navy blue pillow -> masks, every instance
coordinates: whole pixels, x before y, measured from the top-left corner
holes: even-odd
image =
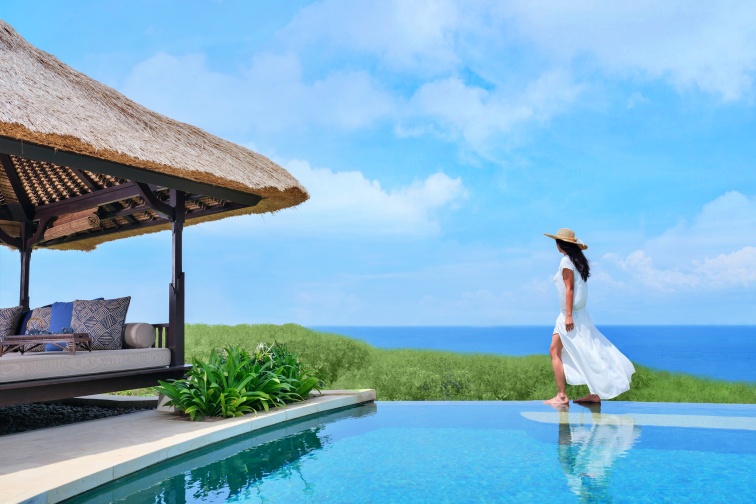
[[[21,335],[25,335],[28,322],[32,314],[32,310],[30,310],[22,314],[20,321],[19,327],[16,332],[16,334]]]
[[[52,305],[52,309],[49,330],[52,333],[60,333],[63,327],[70,327],[73,313],[73,301],[71,302],[54,302]]]
[[[51,316],[49,329],[50,333],[61,333],[62,327],[70,327],[73,310],[73,301],[71,302],[53,302],[52,307]],[[64,347],[49,343],[45,347],[45,352],[58,351],[62,351]]]

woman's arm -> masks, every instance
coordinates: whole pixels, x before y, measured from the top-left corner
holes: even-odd
[[[562,272],[566,293],[566,305],[565,303],[566,311],[565,326],[567,332],[571,331],[574,327],[574,324],[572,316],[574,293],[574,273],[572,269],[564,268]]]

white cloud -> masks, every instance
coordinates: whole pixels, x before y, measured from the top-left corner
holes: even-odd
[[[178,56],[160,53],[136,66],[124,82],[121,90],[136,100],[161,112],[225,136],[295,134],[322,127],[351,131],[387,124],[399,136],[436,136],[489,159],[501,158],[494,151],[505,148],[529,126],[540,125],[569,110],[580,99],[591,95],[583,90],[601,85],[601,78],[661,80],[681,90],[699,89],[725,100],[749,99],[753,94],[756,60],[756,11],[750,3],[692,3],[682,0],[667,2],[602,2],[587,0],[560,3],[533,1],[463,3],[455,0],[391,1],[378,3],[327,0],[302,8],[271,42],[270,48],[253,56],[235,72],[218,72],[203,54]],[[622,104],[630,109],[647,101],[638,91]]]
[[[479,87],[467,85],[458,78],[450,78],[427,83],[416,92],[410,101],[410,126],[400,126],[399,132],[405,134],[418,134],[430,132],[453,138],[461,138],[476,150],[485,150],[490,138],[504,134],[525,123],[545,121],[565,108],[579,94],[579,87],[571,83],[565,73],[556,72],[544,75],[532,82],[518,96],[512,96],[500,91],[488,91]]]
[[[643,247],[651,256],[657,258],[666,266],[700,260],[705,257],[713,257],[723,253],[729,253],[754,244],[754,230],[756,230],[756,196],[747,196],[737,191],[730,191],[704,205],[699,213],[689,221],[683,221],[656,237],[649,239]]]
[[[624,258],[611,254],[605,255],[602,259],[603,264],[612,264],[624,271],[626,280],[620,284],[624,286],[633,285],[663,292],[672,292],[697,287],[712,289],[720,289],[734,287],[749,287],[756,284],[756,247],[747,247],[728,254],[721,254],[715,257],[680,265],[680,269],[674,270],[656,268],[651,258],[642,250],[635,251]],[[602,278],[604,280],[614,281],[612,277]]]
[[[386,191],[377,180],[369,180],[360,171],[335,172],[329,169],[311,167],[308,162],[295,160],[282,164],[307,188],[311,198],[300,206],[263,217],[255,216],[242,218],[251,226],[265,227],[266,232],[275,232],[303,234],[375,237],[380,236],[409,236],[414,237],[437,235],[441,230],[438,215],[439,211],[459,205],[468,195],[461,178],[452,178],[440,172],[406,186]],[[226,225],[224,220],[203,226],[209,229],[218,229]],[[238,218],[228,220],[234,223],[229,226],[238,227]]]
[[[598,265],[602,281],[626,286],[636,286],[662,292],[672,292],[698,287],[710,289],[747,288],[756,285],[756,251],[754,233],[756,226],[756,199],[733,191],[725,194],[705,205],[690,223],[683,222],[646,242],[640,250],[636,250],[625,257],[617,254],[606,254]]]
[[[604,264],[612,264],[622,270],[626,279],[623,285],[628,285],[647,288],[659,291],[670,292],[682,287],[693,287],[699,285],[701,279],[695,275],[678,271],[658,269],[654,266],[652,258],[648,257],[644,251],[638,250],[623,258],[613,254],[607,254],[601,259]]]
[[[327,0],[304,8],[282,32],[292,45],[312,44],[375,56],[380,63],[419,75],[453,75],[464,64],[473,63],[484,74],[503,77],[511,67],[506,56],[507,49],[533,43],[554,66],[553,70],[565,71],[576,61],[588,56],[604,70],[621,78],[633,76],[665,80],[680,89],[695,88],[721,96],[725,100],[735,100],[752,95],[756,63],[756,10],[752,3],[735,0],[720,2],[691,2],[687,0],[603,2],[599,0],[580,0],[561,2],[531,0],[467,2],[449,0],[408,2],[397,0],[377,4],[336,0]]]
[[[650,100],[638,92],[634,92],[628,99],[626,107],[629,110],[637,107],[638,106],[650,103]]]
[[[178,120],[196,124],[203,124],[205,128],[212,128],[214,124],[213,118],[220,122],[234,113],[234,102],[224,97],[238,95],[240,91],[240,82],[230,76],[208,70],[204,55],[194,54],[178,57],[163,53],[159,53],[135,66],[120,88],[122,92],[138,103]],[[214,114],[209,114],[209,110],[214,110]]]
[[[124,81],[120,90],[136,101],[170,116],[225,136],[297,132],[321,126],[352,131],[381,123],[392,124],[399,136],[432,134],[460,143],[476,152],[483,151],[520,125],[542,122],[563,111],[575,98],[581,86],[572,83],[566,70],[549,70],[532,77],[525,77],[519,85],[504,87],[493,77],[487,89],[464,81],[457,75],[473,60],[483,74],[487,67],[507,66],[491,47],[491,38],[499,37],[495,30],[487,30],[484,10],[458,7],[454,1],[403,2],[399,0],[385,4],[331,1],[306,6],[280,33],[278,51],[257,53],[247,65],[234,73],[216,71],[203,54],[175,55],[159,53],[137,65]],[[486,49],[470,58],[468,45]],[[357,52],[361,58],[356,59],[343,56]],[[414,77],[397,77],[396,72]]]
[[[463,21],[464,7],[460,8],[456,2],[448,0],[422,0],[416,1],[392,0],[380,2],[356,2],[348,0],[326,0],[303,8],[281,33],[281,37],[291,46],[300,49],[304,46],[314,46],[321,50],[329,48],[341,51],[357,52],[377,57],[380,63],[393,69],[423,74],[453,70],[460,62],[456,49],[456,36]]]
[[[516,76],[517,85],[510,82],[517,70],[502,71],[509,66],[505,55],[501,31],[508,31],[504,23],[492,24],[487,5],[462,3],[449,0],[412,2],[397,0],[378,4],[333,0],[315,3],[302,10],[281,33],[292,51],[301,51],[303,47],[313,46],[375,58],[377,65],[419,77],[414,88],[395,90],[395,102],[402,105],[396,108],[394,132],[400,136],[423,136],[431,134],[452,142],[458,142],[477,153],[483,153],[501,142],[501,138],[524,124],[544,122],[563,111],[577,96],[582,86],[571,83],[567,68],[552,69],[533,76]],[[468,71],[488,76],[486,88],[464,81],[459,75]],[[334,20],[338,20],[338,29],[334,29]],[[409,101],[404,107],[403,94]],[[383,77],[388,82],[393,77]]]
[[[177,56],[160,53],[137,65],[124,82],[121,91],[134,100],[173,118],[223,134],[235,134],[253,132],[279,132],[293,128],[305,129],[321,126],[349,129],[364,127],[395,113],[397,106],[395,99],[366,71],[354,70],[334,70],[321,78],[305,83],[300,62],[296,55],[263,53],[256,55],[250,67],[234,75],[220,73],[210,69],[205,57],[200,54]]]
[[[751,285],[756,285],[756,247],[746,247],[730,254],[721,254],[717,257],[704,259],[703,263],[695,268],[696,273],[704,276],[712,286],[720,287],[735,286],[749,287]]]
[[[651,0],[615,2],[605,2],[597,0],[579,0],[568,2],[521,1],[500,3],[495,9],[502,18],[511,19],[525,38],[534,42],[546,53],[566,61],[587,56],[594,58],[605,69],[622,77],[637,74],[653,79],[663,79],[682,89],[694,87],[720,96],[725,100],[734,100],[752,95],[756,63],[756,11],[752,3],[733,0],[722,2],[693,2],[682,0],[660,2]]]

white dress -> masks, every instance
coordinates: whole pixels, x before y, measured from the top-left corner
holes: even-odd
[[[568,481],[569,487],[576,496],[583,499],[586,495],[601,497],[610,492],[610,480],[613,463],[631,449],[641,434],[640,427],[636,426],[631,416],[592,413],[590,422],[582,412],[576,417],[574,413],[560,412],[559,459]]]
[[[586,308],[587,296],[587,285],[569,257],[565,255],[560,262],[559,269],[554,278],[561,305],[561,312],[557,318],[553,334],[559,334],[563,346],[562,359],[567,383],[574,385],[587,385],[591,394],[596,394],[602,399],[611,399],[630,389],[631,376],[635,371],[634,365],[594,326]],[[568,332],[565,327],[566,307],[566,292],[562,272],[565,268],[574,272],[573,308],[572,313],[574,329]]]

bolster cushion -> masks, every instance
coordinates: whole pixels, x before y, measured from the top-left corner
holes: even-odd
[[[130,348],[148,348],[154,346],[156,337],[154,325],[146,323],[127,323],[124,327],[123,342],[125,347]]]

